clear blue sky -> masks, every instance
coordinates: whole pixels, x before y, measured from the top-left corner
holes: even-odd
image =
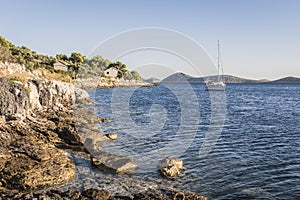
[[[133,28],[150,27],[159,27],[172,29],[183,33],[194,39],[204,47],[213,58],[216,53],[215,48],[218,38],[222,43],[222,57],[225,73],[250,78],[264,78],[273,79],[288,76],[300,76],[300,1],[296,0],[197,0],[178,1],[172,0],[138,0],[134,1],[128,0],[97,1],[55,0],[42,1],[36,0],[0,0],[1,9],[0,16],[0,34],[18,46],[24,45],[40,53],[52,55],[59,53],[69,54],[76,51],[86,55],[101,42],[113,35]]]

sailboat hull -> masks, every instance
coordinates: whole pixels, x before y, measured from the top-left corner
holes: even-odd
[[[207,83],[206,86],[206,90],[209,91],[225,91],[226,89],[226,84],[222,82],[223,83]]]

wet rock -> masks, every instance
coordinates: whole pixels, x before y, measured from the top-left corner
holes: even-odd
[[[64,126],[59,126],[57,129],[58,136],[62,139],[67,143],[73,145],[82,145],[81,139],[79,135],[77,133],[75,128],[67,125],[62,125]]]
[[[122,173],[129,174],[134,172],[137,166],[137,164],[130,158],[122,156],[119,156],[107,153],[101,153],[96,157],[92,157],[91,160],[93,165],[98,168],[98,169],[111,171],[117,173]]]
[[[181,175],[181,173],[180,171],[184,169],[183,166],[183,161],[178,158],[166,158],[160,161],[159,160],[157,167],[164,176],[169,177],[175,177],[179,175]]]
[[[108,200],[110,196],[109,192],[105,190],[89,189],[85,191],[82,194],[83,196],[89,198],[87,199],[100,200]]]
[[[99,122],[106,123],[112,122],[112,120],[105,118],[99,118]]]
[[[167,195],[163,194],[157,194],[141,193],[137,193],[139,194],[135,194],[133,199],[136,200],[142,200],[140,199],[147,200],[168,200],[170,199]]]
[[[191,192],[188,192],[184,194],[186,200],[190,200],[188,199],[193,200],[206,200],[208,199],[204,196],[196,194]]]
[[[109,133],[105,135],[106,137],[112,140],[117,140],[118,135],[115,133]]]

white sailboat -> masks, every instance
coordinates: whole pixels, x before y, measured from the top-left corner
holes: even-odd
[[[218,51],[217,60],[218,74],[217,81],[213,80],[214,81],[206,81],[206,90],[211,91],[225,91],[226,87],[225,81],[224,83],[221,73],[220,75],[220,71],[221,67],[220,58],[220,46],[219,41],[218,39],[217,46]]]

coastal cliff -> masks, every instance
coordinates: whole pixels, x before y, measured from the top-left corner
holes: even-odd
[[[58,142],[66,142],[60,138],[58,133],[59,125],[55,120],[55,115],[59,119],[64,115],[68,115],[68,108],[74,100],[74,93],[70,87],[63,87],[66,85],[54,82],[41,82],[32,80],[24,85],[19,84],[5,78],[0,78],[0,109],[1,114],[0,137],[1,144],[0,151],[1,162],[0,165],[0,186],[11,189],[32,189],[41,188],[55,184],[61,184],[66,182],[75,177],[75,165],[68,157],[66,152],[56,147]],[[65,124],[66,128],[70,128],[68,124]]]

